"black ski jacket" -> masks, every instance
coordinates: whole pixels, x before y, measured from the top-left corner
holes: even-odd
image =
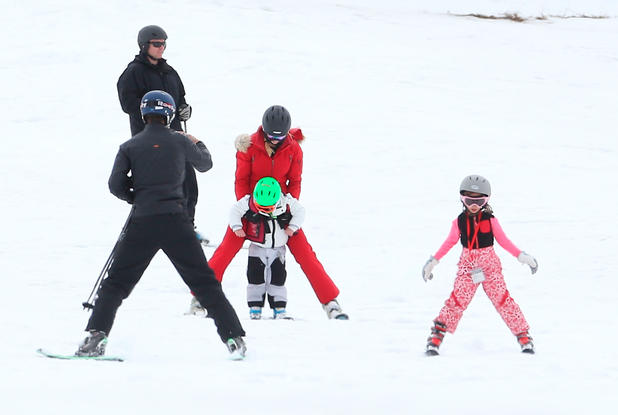
[[[179,213],[186,212],[187,207],[183,187],[186,171],[185,166],[187,162],[200,172],[208,171],[213,165],[211,155],[205,145],[201,141],[195,144],[187,137],[161,124],[147,124],[143,131],[139,133],[121,145],[117,154],[108,183],[111,193],[135,206],[134,216],[144,216],[168,213]],[[127,176],[130,171],[132,176]]]
[[[134,135],[143,130],[145,124],[142,119],[140,111],[140,102],[142,97],[148,92],[152,90],[162,90],[170,94],[173,98],[177,108],[181,105],[186,103],[184,86],[177,72],[167,63],[165,59],[160,59],[157,65],[152,65],[144,54],[138,54],[135,58],[127,67],[118,79],[117,86],[118,94],[122,110],[130,116],[130,122],[131,134]],[[181,129],[180,119],[176,116],[173,120],[170,127],[175,130],[180,131]]]

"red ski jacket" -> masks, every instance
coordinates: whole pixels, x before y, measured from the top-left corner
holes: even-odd
[[[257,131],[250,136],[245,134],[236,138],[236,145],[237,151],[236,156],[235,191],[237,200],[251,194],[257,181],[266,176],[274,177],[279,183],[283,194],[290,193],[294,198],[299,199],[301,187],[303,160],[303,153],[299,144],[304,138],[302,131],[298,128],[291,129],[287,137],[273,155],[269,156],[265,148],[262,129],[260,126]]]

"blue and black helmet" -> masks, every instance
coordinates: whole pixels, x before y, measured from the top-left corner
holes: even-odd
[[[150,115],[158,115],[164,118],[168,127],[176,114],[176,106],[174,100],[171,95],[164,91],[158,90],[154,90],[145,94],[141,100],[140,109],[142,117],[145,122],[145,116]]]

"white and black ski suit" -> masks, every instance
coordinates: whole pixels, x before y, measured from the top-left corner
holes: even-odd
[[[290,193],[281,197],[273,213],[269,216],[259,213],[255,208],[252,198],[248,195],[240,199],[231,209],[229,224],[233,231],[243,229],[247,235],[246,239],[250,240],[247,274],[248,281],[247,294],[248,305],[263,307],[267,294],[270,307],[274,309],[287,306],[287,291],[284,285],[287,275],[285,267],[285,255],[288,236],[283,229],[290,228],[295,232],[299,230],[305,218],[305,209]]]

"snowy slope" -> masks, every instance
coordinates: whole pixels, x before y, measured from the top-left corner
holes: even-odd
[[[617,235],[615,178],[618,168],[616,135],[618,52],[618,5],[611,1],[351,1],[193,1],[25,2],[0,0],[5,38],[0,71],[6,102],[0,167],[4,221],[0,249],[1,289],[0,410],[3,414],[146,413],[231,412],[336,413],[577,414],[614,408],[618,375],[616,304]],[[328,321],[295,261],[288,262],[289,311],[297,321],[248,321],[245,299],[246,251],[241,251],[226,273],[223,286],[247,329],[248,357],[245,362],[230,362],[210,320],[182,315],[189,303],[188,291],[167,259],[159,253],[118,315],[107,351],[127,357],[124,363],[52,361],[35,355],[36,347],[74,352],[89,314],[80,310],[130,210],[107,192],[107,179],[118,145],[129,137],[128,118],[119,108],[115,86],[118,76],[136,52],[136,32],[146,24],[161,24],[170,36],[165,56],[181,75],[195,112],[187,127],[209,147],[216,167],[199,177],[198,227],[215,241],[223,236],[229,207],[233,202],[234,136],[255,131],[266,106],[284,104],[306,135],[302,203],[307,207],[306,234],[341,291],[340,300],[351,321]],[[535,356],[520,355],[517,344],[481,289],[467,311],[455,335],[447,335],[440,357],[428,359],[422,354],[429,327],[451,290],[460,249],[456,246],[436,267],[434,281],[424,284],[419,269],[442,242],[460,208],[457,191],[464,174],[484,174],[493,184],[492,205],[509,238],[540,261],[539,272],[533,276],[505,251],[498,247],[509,289],[528,319],[538,352]],[[520,23],[455,16],[473,13],[499,16],[512,12],[524,17],[589,15],[607,19],[551,18]]]

